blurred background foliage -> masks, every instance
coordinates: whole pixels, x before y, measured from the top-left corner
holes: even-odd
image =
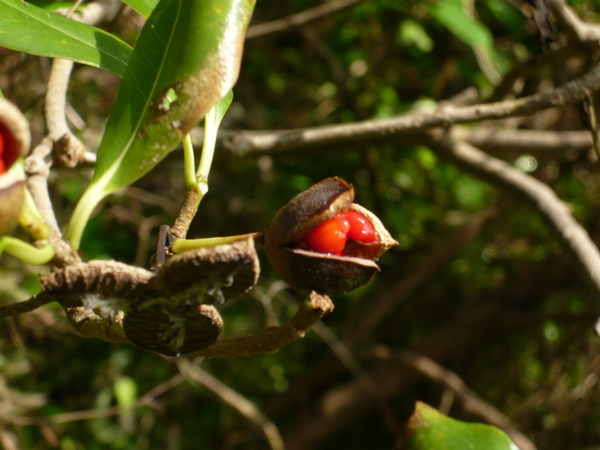
[[[593,326],[600,308],[575,264],[534,210],[439,158],[424,145],[398,140],[240,157],[221,151],[210,175],[210,189],[189,232],[190,237],[220,236],[264,230],[278,209],[300,191],[328,176],[339,176],[353,183],[358,202],[377,213],[401,245],[381,258],[382,273],[370,285],[335,300],[336,308],[320,329],[274,354],[231,360],[203,361],[200,367],[262,408],[278,427],[289,449],[392,448],[395,431],[390,429],[390,410],[399,424],[407,418],[418,398],[461,420],[483,420],[468,413],[447,389],[425,378],[406,375],[411,368],[378,359],[372,349],[384,347],[394,352],[412,348],[457,373],[470,388],[505,414],[542,449],[597,448],[600,442],[599,386],[600,352]],[[369,0],[305,26],[248,40],[234,102],[221,128],[271,131],[390,117],[412,110],[430,109],[474,86],[483,98],[492,94],[494,85],[515,65],[544,51],[533,18],[533,4],[519,0],[441,1]],[[180,380],[147,405],[126,409],[139,397],[180,373],[174,361],[133,346],[113,345],[75,335],[58,306],[54,305],[0,323],[0,433],[4,447],[14,438],[20,448],[113,449],[261,449],[267,447],[260,431],[204,388]],[[87,259],[110,258],[147,266],[159,224],[172,222],[184,195],[181,154],[175,152],[143,180],[111,197],[86,230],[81,250]],[[600,240],[598,165],[591,152],[566,150],[556,154],[496,154],[552,186],[595,240]],[[222,307],[226,336],[257,332],[292,315],[304,295],[284,287],[263,256],[260,282],[252,292]],[[0,89],[29,114],[36,139],[43,137],[42,105],[49,60],[0,50]],[[75,67],[69,100],[81,125],[79,133],[91,149],[96,146],[120,80],[88,67]],[[36,292],[38,267],[27,267],[5,256],[0,261],[0,297],[4,303],[24,299]],[[64,225],[91,172],[57,170],[50,177],[54,204]],[[581,130],[576,108],[565,108],[509,121],[515,127],[554,130]],[[577,60],[532,74],[523,85],[523,96],[563,82],[580,73],[586,61]],[[252,24],[274,20],[322,4],[316,0],[258,0]],[[361,322],[377,299],[403,295],[397,307],[372,328],[361,332]],[[142,20],[127,10],[106,28],[133,43]],[[597,6],[592,1],[570,1],[582,19],[598,22]],[[345,340],[355,359],[337,360],[333,336]],[[445,246],[452,248],[436,270],[419,279]],[[460,241],[461,230],[483,217],[481,226],[466,241]],[[367,377],[379,391],[354,389],[361,376]],[[38,423],[30,417],[58,415],[61,423]]]

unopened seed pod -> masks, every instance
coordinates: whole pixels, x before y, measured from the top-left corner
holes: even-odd
[[[23,202],[25,177],[22,169],[15,166],[15,162],[21,157],[25,156],[30,146],[30,132],[28,122],[19,109],[7,100],[0,98],[0,236],[9,233],[17,223]]]
[[[350,184],[339,178],[328,178],[299,194],[279,211],[266,231],[264,241],[268,258],[282,279],[295,288],[302,290],[312,290],[330,295],[338,295],[348,292],[369,282],[379,270],[375,261],[386,251],[397,243],[374,214],[359,205],[353,203],[354,191]],[[340,218],[341,225],[333,224],[332,231],[324,230],[319,238],[320,241],[331,239],[342,239],[340,246],[343,250],[329,252],[317,251],[306,236],[323,226],[329,226],[330,220]],[[363,242],[346,238],[352,225],[345,222],[344,213],[352,212],[361,218],[375,235]],[[326,241],[323,248],[329,247]],[[330,247],[337,248],[338,244]]]

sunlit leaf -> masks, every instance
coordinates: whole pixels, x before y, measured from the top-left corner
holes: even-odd
[[[415,409],[406,426],[404,434],[401,438],[399,448],[403,450],[430,450],[435,449],[458,450],[518,450],[517,446],[510,440],[506,434],[497,428],[486,424],[470,423],[460,421],[447,417],[431,407],[421,402],[417,402]]]
[[[81,23],[40,8],[32,4],[24,3],[20,0],[0,0],[0,46],[13,50],[37,55],[67,59],[94,67],[100,68],[119,75],[124,73],[131,50],[130,46],[115,36],[98,28]]]
[[[122,0],[140,14],[145,17],[148,18],[157,5],[160,0]]]
[[[74,249],[78,247],[83,228],[95,206],[108,194],[137,180],[160,162],[206,114],[222,98],[230,91],[238,76],[245,32],[254,5],[254,1],[242,0],[162,0],[155,9],[144,27],[133,52],[112,110],[99,148],[95,173],[90,185],[77,206],[66,234],[70,238]]]

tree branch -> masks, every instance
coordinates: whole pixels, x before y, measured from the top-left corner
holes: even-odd
[[[471,128],[457,125],[453,127],[452,133],[459,139],[469,143],[486,151],[504,152],[551,153],[563,154],[567,151],[573,150],[580,151],[589,149],[594,145],[588,131],[559,131],[516,129],[507,129],[485,126]],[[222,130],[219,138],[225,150],[229,150],[239,156],[267,154],[274,154],[301,149],[322,153],[324,151],[346,151],[346,147],[341,144],[362,142],[361,136],[356,136],[352,139],[342,136],[327,135],[327,130],[322,129],[323,143],[316,140],[309,144],[299,140],[293,147],[284,142],[287,134],[293,130],[268,132],[241,130]],[[397,135],[391,134],[369,139],[370,143],[386,143],[398,146],[406,146],[422,144],[425,131],[404,133],[400,145]],[[202,130],[200,129],[192,133],[195,142],[201,141]],[[307,128],[302,130],[295,130],[301,133],[309,133],[315,128]],[[332,126],[329,131],[336,133]],[[360,146],[366,150],[370,147]]]
[[[548,0],[548,4],[555,18],[565,30],[570,42],[586,44],[593,46],[597,50],[600,43],[600,26],[597,24],[590,24],[583,21],[576,15],[572,8],[568,6],[564,0]]]
[[[0,318],[5,318],[25,313],[30,312],[42,306],[55,301],[55,299],[48,295],[44,293],[40,293],[27,300],[20,302],[10,304],[0,307]]]
[[[568,105],[580,101],[600,88],[600,63],[587,73],[557,88],[518,99],[492,103],[457,107],[447,105],[432,112],[413,112],[391,118],[292,130],[281,131],[276,133],[248,134],[242,131],[234,133],[223,134],[219,141],[220,146],[237,155],[243,156],[250,151],[260,153],[306,148],[318,145],[327,145],[366,140],[380,139],[420,132],[438,127],[445,127],[456,124],[502,119],[519,116],[529,115],[548,108]]]
[[[585,230],[573,217],[566,206],[547,185],[524,173],[519,171],[503,161],[482,152],[468,143],[454,140],[450,132],[431,131],[429,142],[433,150],[443,157],[453,162],[486,181],[504,190],[508,190],[524,198],[533,205],[538,212],[548,221],[552,229],[560,240],[571,252],[582,267],[597,294],[600,294],[600,252]]]
[[[363,0],[338,0],[327,2],[313,8],[272,21],[254,25],[248,28],[246,35],[246,39],[248,40],[287,31],[294,28],[299,27],[318,20],[351,7]]]

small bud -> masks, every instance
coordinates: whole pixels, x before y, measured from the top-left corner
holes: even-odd
[[[379,270],[375,261],[386,251],[397,243],[374,214],[359,205],[353,203],[354,191],[352,186],[340,178],[329,178],[313,186],[295,197],[278,212],[265,234],[265,246],[269,260],[283,280],[292,286],[302,290],[312,290],[330,295],[338,295],[348,292],[369,282]]]
[[[25,178],[22,169],[13,165],[19,158],[26,155],[30,145],[30,137],[29,124],[19,109],[5,99],[0,98],[0,237],[12,231],[18,220],[22,205],[24,194],[24,187]]]

